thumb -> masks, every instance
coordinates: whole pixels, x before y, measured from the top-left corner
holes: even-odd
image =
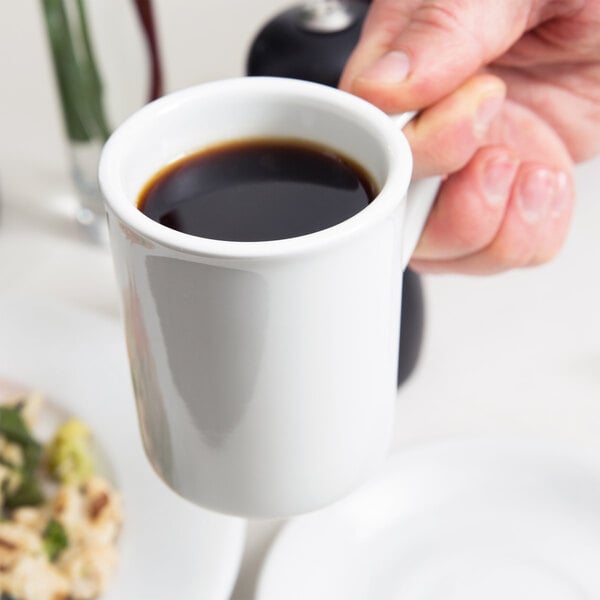
[[[419,109],[431,104],[450,93],[482,67],[507,50],[529,28],[535,23],[538,0],[476,0],[469,2],[454,0],[374,0],[364,25],[360,40],[348,62],[340,81],[341,88],[367,99],[387,112],[394,112]]]

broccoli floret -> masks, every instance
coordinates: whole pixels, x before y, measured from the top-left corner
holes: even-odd
[[[43,533],[43,544],[46,554],[51,562],[55,562],[62,551],[66,549],[69,545],[67,533],[62,525],[54,519],[51,519],[47,525]]]
[[[19,466],[12,465],[5,455],[0,462],[4,462],[4,466],[12,471],[10,478],[3,477],[0,492],[3,504],[2,508],[10,509],[25,505],[35,505],[43,502],[43,495],[36,478],[36,472],[40,463],[42,451],[40,444],[33,438],[21,414],[18,406],[12,407],[0,406],[0,437],[19,447]]]

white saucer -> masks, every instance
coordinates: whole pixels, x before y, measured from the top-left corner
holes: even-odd
[[[438,443],[402,451],[391,457],[377,477],[356,493],[327,509],[291,521],[277,537],[267,557],[257,587],[256,600],[512,600],[597,600],[600,596],[600,453],[531,443],[472,441]]]
[[[239,567],[245,539],[245,524],[243,520],[206,511],[190,504],[172,493],[155,475],[144,455],[138,430],[121,328],[116,321],[41,299],[3,296],[0,300],[0,377],[43,392],[51,403],[63,411],[79,416],[90,425],[102,454],[106,456],[108,471],[124,498],[124,525],[120,540],[120,566],[102,600],[164,600],[168,598],[222,600],[229,598]]]

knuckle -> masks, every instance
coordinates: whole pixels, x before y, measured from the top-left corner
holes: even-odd
[[[422,141],[418,152],[419,160],[430,167],[435,173],[450,175],[458,172],[464,168],[477,150],[477,143],[469,133],[471,128],[464,119],[458,119],[452,123],[436,125],[437,130],[426,132],[427,137]]]
[[[556,258],[562,249],[564,245],[566,237],[566,232],[557,239],[553,239],[550,243],[546,244],[534,253],[530,261],[530,266],[539,266],[550,262]]]
[[[470,252],[475,252],[487,247],[495,235],[495,230],[485,224],[483,227],[479,224],[474,224],[471,226],[467,226],[464,225],[456,230],[456,235],[459,246]]]
[[[557,249],[550,252],[546,252],[540,253],[535,254],[527,264],[526,266],[534,267],[543,265],[548,263],[554,259],[558,253],[558,249]]]
[[[502,239],[491,245],[488,249],[488,254],[492,263],[502,270],[525,267],[531,265],[535,255],[533,250],[529,244],[507,239]]]
[[[450,2],[442,0],[430,0],[420,6],[413,16],[414,22],[446,32],[452,33],[463,28],[461,21],[458,15],[465,11],[460,10],[466,8],[466,2],[458,0],[454,0]]]
[[[484,46],[477,36],[477,28],[476,23],[471,23],[470,16],[474,13],[472,4],[466,0],[429,0],[421,5],[414,13],[411,20],[413,27],[429,31],[432,29],[460,41],[461,46],[468,45],[471,52],[477,53],[478,58],[482,58],[484,54]]]
[[[465,251],[470,252],[479,251],[489,246],[496,237],[501,222],[499,215],[487,213],[479,209],[483,205],[483,201],[478,195],[465,193],[464,188],[459,202],[454,203],[455,210],[448,215],[456,245]],[[458,196],[461,190],[456,190]]]
[[[361,34],[361,39],[367,38],[373,36],[375,31],[383,44],[390,44],[408,20],[410,15],[407,7],[403,2],[374,2],[371,9],[368,13]]]

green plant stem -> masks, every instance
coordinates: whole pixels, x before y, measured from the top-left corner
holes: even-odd
[[[102,107],[102,85],[95,61],[82,0],[77,0],[77,21],[70,24],[63,0],[43,0],[43,5],[53,60],[68,136],[71,141],[85,142],[95,139],[105,140],[111,133]]]

